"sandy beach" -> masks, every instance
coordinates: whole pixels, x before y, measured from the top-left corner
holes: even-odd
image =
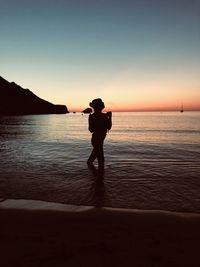
[[[125,210],[106,208],[98,208],[58,204],[39,201],[23,200],[1,200],[0,205],[0,238],[1,266],[7,267],[14,266],[55,266],[147,266],[200,266],[199,250],[200,232],[200,214],[180,213],[176,213],[160,211]]]

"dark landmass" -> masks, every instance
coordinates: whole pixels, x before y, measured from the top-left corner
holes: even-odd
[[[92,113],[92,109],[91,108],[87,108],[83,110],[82,113],[87,114]]]
[[[12,82],[11,83],[4,79],[0,76],[0,115],[17,115],[40,114],[63,114],[70,113],[65,105],[55,105],[47,101],[40,98],[28,89],[24,89],[18,85],[16,83]]]

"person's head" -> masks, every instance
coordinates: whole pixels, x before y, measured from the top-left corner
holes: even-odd
[[[105,108],[104,101],[103,103],[102,99],[98,98],[96,99],[95,99],[91,102],[89,103],[90,107],[91,107],[95,110],[93,111],[101,111]]]

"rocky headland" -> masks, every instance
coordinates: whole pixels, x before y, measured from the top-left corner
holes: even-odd
[[[49,102],[36,96],[33,92],[28,89],[25,89],[18,85],[14,82],[9,82],[0,76],[0,115],[17,115],[40,114],[63,114],[70,113],[65,105],[56,105]]]

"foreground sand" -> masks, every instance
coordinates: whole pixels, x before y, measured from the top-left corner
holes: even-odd
[[[93,266],[143,266],[152,267],[157,266],[161,267],[180,266],[196,267],[200,266],[200,215],[196,214],[189,214],[152,211],[125,210],[104,208],[82,207],[37,201],[9,200],[5,200],[0,203],[0,250],[1,256],[0,261],[2,267],[13,266],[24,266],[28,267],[35,266],[39,267],[42,266],[53,267],[62,266],[84,266],[88,267]]]

